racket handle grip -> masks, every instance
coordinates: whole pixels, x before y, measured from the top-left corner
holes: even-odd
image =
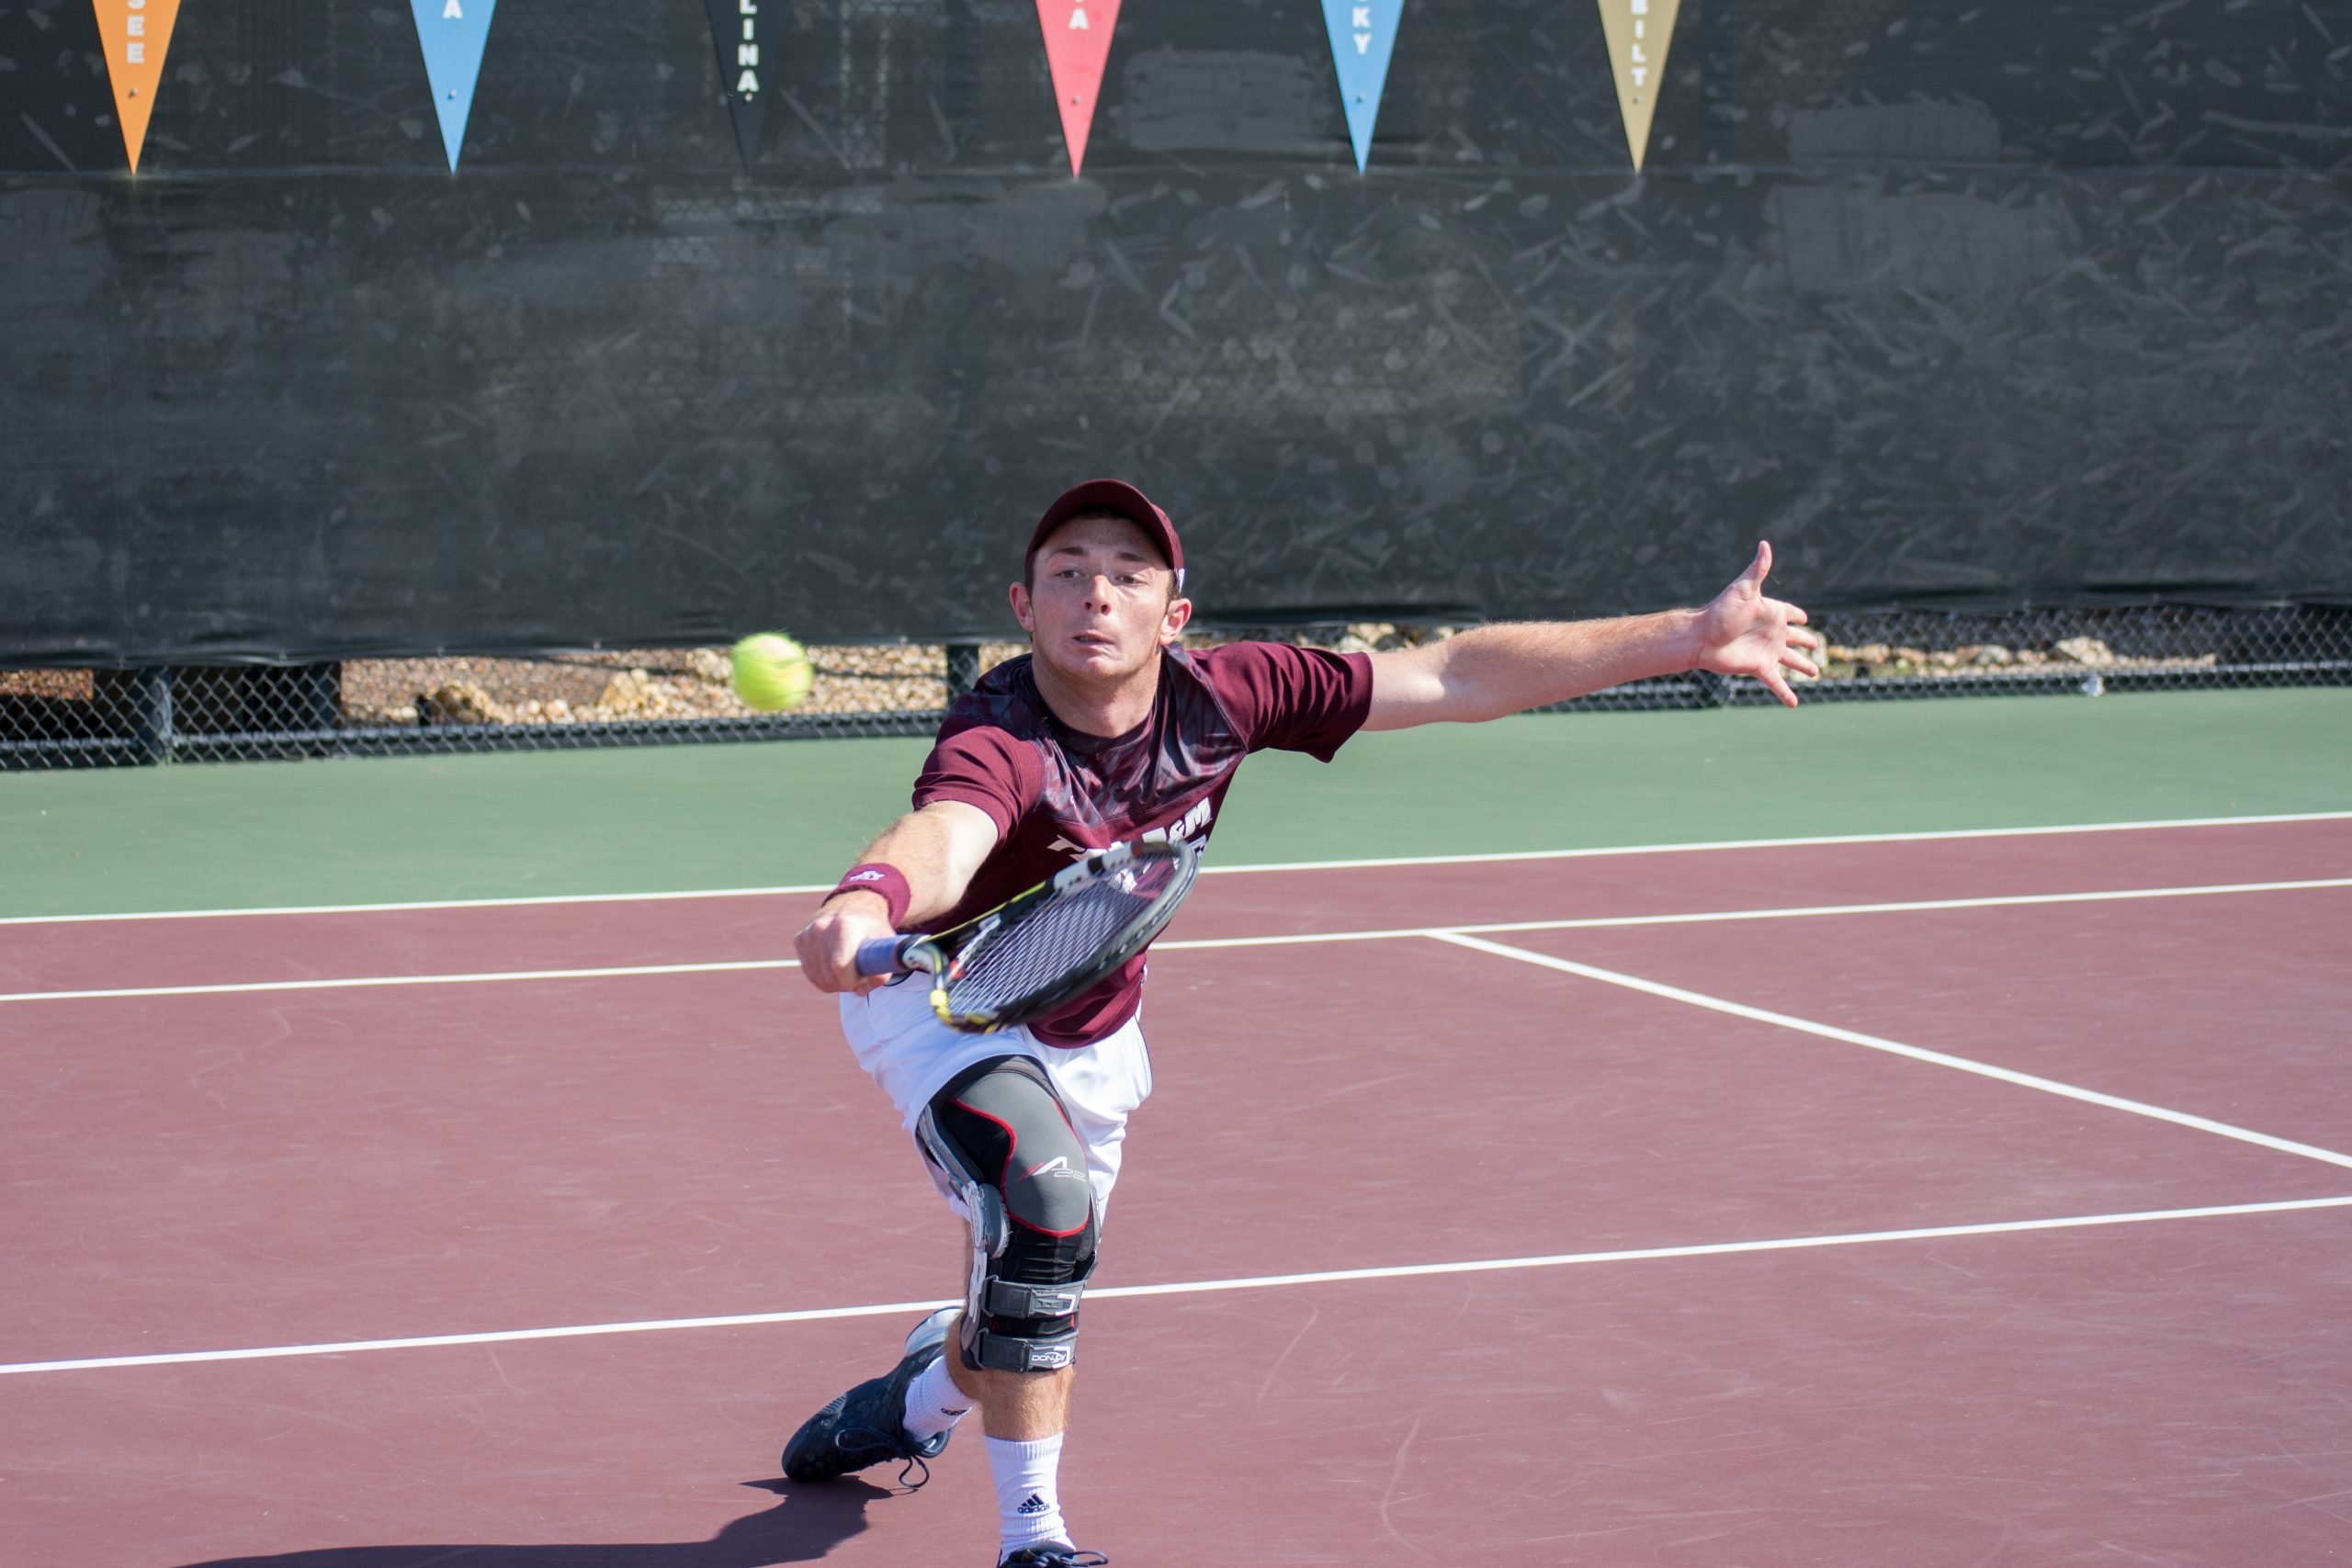
[[[910,966],[904,962],[903,953],[915,939],[909,937],[893,937],[865,942],[858,946],[854,965],[861,976],[872,976],[909,972]]]

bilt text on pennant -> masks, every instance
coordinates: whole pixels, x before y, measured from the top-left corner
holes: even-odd
[[[1598,0],[1631,157],[1637,174],[1643,166],[1680,0]]]

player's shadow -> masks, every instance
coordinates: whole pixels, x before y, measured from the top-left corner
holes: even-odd
[[[458,1568],[756,1568],[822,1559],[836,1546],[867,1528],[864,1513],[870,1503],[895,1494],[860,1480],[842,1480],[803,1486],[778,1480],[745,1483],[780,1495],[780,1505],[730,1522],[707,1540],[689,1542],[530,1544],[458,1543],[330,1547],[211,1560],[187,1564],[185,1568],[426,1568],[426,1564]]]

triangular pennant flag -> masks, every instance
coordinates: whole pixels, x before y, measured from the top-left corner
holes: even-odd
[[[455,174],[496,0],[411,0],[450,171]]]
[[[1073,177],[1080,171],[1098,94],[1119,8],[1119,0],[1035,0]]]
[[[769,66],[764,59],[767,29],[763,5],[775,6],[780,15],[783,0],[706,0],[718,56],[719,75],[744,167],[748,174],[756,157],[766,99]]]
[[[1348,127],[1360,173],[1365,168],[1385,78],[1405,0],[1323,0],[1323,7],[1333,51]]]
[[[1680,0],[1598,0],[1631,154],[1637,174],[1642,168]]]
[[[137,172],[180,0],[94,0],[94,7],[130,170]]]

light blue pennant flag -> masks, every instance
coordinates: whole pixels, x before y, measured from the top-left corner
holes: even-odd
[[[1360,173],[1365,168],[1385,78],[1389,66],[1404,0],[1322,0],[1350,133]]]
[[[450,171],[455,174],[496,0],[411,0]]]

